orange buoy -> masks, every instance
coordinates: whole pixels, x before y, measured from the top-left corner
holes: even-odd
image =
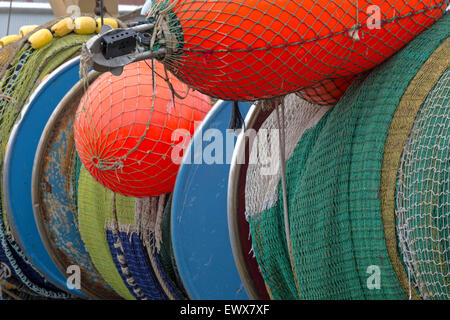
[[[165,59],[169,68],[182,80],[203,93],[222,99],[237,100],[255,100],[283,95],[313,86],[325,79],[351,76],[372,68],[395,53],[415,36],[433,23],[445,12],[447,0],[340,0],[336,1],[322,0],[309,1],[297,0],[246,0],[234,1],[212,0],[173,1],[159,0],[150,13],[154,16],[163,15],[159,21],[167,21],[166,25],[161,25],[161,34],[165,35],[165,41],[174,45],[174,53]],[[163,31],[168,29],[172,32],[172,38]]]
[[[196,91],[190,92],[185,99],[174,98],[167,82],[155,74],[155,91],[153,91],[152,71],[145,61],[126,65],[122,74],[118,77],[108,73],[101,75],[88,89],[80,103],[74,125],[74,133],[77,151],[84,166],[101,184],[113,191],[124,195],[138,197],[155,196],[172,191],[180,163],[172,160],[172,149],[181,141],[173,141],[173,133],[178,129],[183,129],[193,135],[195,122],[202,120],[211,107],[210,98]],[[169,74],[170,81],[176,93],[183,95],[187,93],[187,86]],[[160,75],[164,74],[163,66],[155,61],[156,73]]]

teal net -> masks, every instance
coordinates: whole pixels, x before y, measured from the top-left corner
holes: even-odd
[[[450,31],[450,16],[446,15],[428,30],[418,36],[404,49],[382,65],[376,68],[365,80],[357,79],[334,108],[326,113],[315,126],[305,131],[286,163],[287,206],[289,214],[290,249],[287,244],[284,227],[282,190],[280,182],[274,201],[260,212],[247,212],[255,254],[271,297],[277,299],[403,299],[409,297],[401,283],[391,261],[386,242],[381,203],[381,176],[386,138],[390,129],[390,123],[406,89],[413,78],[438,47],[448,38]],[[256,195],[250,192],[245,199]],[[425,189],[426,182],[419,180]]]

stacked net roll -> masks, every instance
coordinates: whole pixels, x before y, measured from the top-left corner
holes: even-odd
[[[161,0],[154,1],[147,17],[155,23],[154,39],[150,44],[150,50],[166,49],[162,61],[177,77],[194,88],[213,97],[229,100],[257,100],[281,96],[316,86],[322,82],[352,76],[372,68],[388,58],[434,22],[444,13],[448,0],[429,0],[405,1],[401,0],[361,1],[340,0],[336,1],[265,1],[246,1]]]
[[[97,269],[116,292],[125,299],[132,300],[151,300],[182,299],[184,295],[173,277],[174,273],[173,269],[164,263],[163,255],[167,250],[167,237],[164,242],[161,227],[168,197],[164,195],[158,197],[140,198],[126,197],[106,189],[93,178],[84,167],[81,167],[78,182],[78,216],[81,236]]]
[[[295,124],[286,106],[284,125],[278,119],[276,125],[286,132],[286,194],[283,193],[283,182],[278,171],[268,176],[263,176],[264,166],[248,167],[246,191],[246,213],[250,228],[254,252],[270,295],[274,299],[371,299],[446,298],[448,287],[448,213],[446,207],[448,196],[447,130],[448,92],[445,75],[436,83],[448,66],[450,18],[445,16],[428,30],[418,36],[402,50],[367,76],[359,77],[335,106],[313,122],[303,114],[303,125]],[[289,229],[285,230],[284,209],[287,204]],[[277,150],[273,143],[266,140],[265,150]],[[404,146],[405,154],[399,161]],[[252,153],[262,150],[258,146]],[[398,177],[398,190],[394,189]],[[295,136],[290,130],[298,131]]]
[[[1,124],[0,131],[0,157],[3,162],[7,142],[13,126],[18,118],[21,110],[30,96],[45,76],[49,74],[64,62],[75,55],[80,51],[82,44],[88,40],[90,36],[73,34],[62,38],[56,39],[50,44],[37,50],[33,49],[26,41],[19,41],[1,49],[2,64],[0,88],[0,120]],[[4,213],[3,199],[0,222],[1,261],[7,264],[13,273],[14,277],[23,283],[33,292],[42,297],[57,298],[68,298],[67,294],[56,288],[50,283],[45,278],[30,262],[13,238],[9,228],[7,219]]]
[[[450,299],[450,189],[450,174],[449,170],[450,156],[450,69],[447,69],[436,84],[421,108],[404,149],[399,170],[396,201],[396,225],[402,257],[408,272],[412,285],[424,299]]]

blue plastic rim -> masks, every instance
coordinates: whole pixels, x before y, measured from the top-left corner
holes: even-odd
[[[34,216],[32,201],[32,174],[34,158],[40,139],[48,120],[59,103],[65,95],[79,80],[79,56],[62,65],[53,72],[39,85],[30,98],[28,104],[23,108],[20,118],[13,128],[8,142],[4,161],[3,180],[3,190],[7,217],[16,241],[33,264],[50,282],[65,291],[82,297],[86,297],[83,293],[75,289],[69,290],[66,277],[58,268],[50,257],[40,236]]]
[[[232,146],[228,128],[233,107],[233,102],[219,100],[208,114],[194,135],[187,149],[178,173],[173,195],[171,224],[173,248],[177,267],[187,293],[191,299],[209,300],[249,300],[236,266],[229,237],[227,214],[227,194],[229,173],[232,153],[237,137],[234,136]],[[213,158],[218,161],[212,163],[204,157],[205,153],[209,154],[214,147],[214,143],[218,150],[222,144],[222,153],[221,157],[212,152]],[[249,104],[239,102],[240,113],[245,117],[250,108]]]

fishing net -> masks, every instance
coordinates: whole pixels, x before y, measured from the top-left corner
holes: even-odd
[[[97,268],[112,287],[125,299],[150,300],[173,299],[182,299],[181,295],[167,270],[164,266],[159,253],[162,241],[162,232],[161,227],[167,199],[166,195],[148,198],[139,198],[127,197],[114,193],[100,185],[87,171],[84,167],[81,166],[78,190],[78,202],[80,233]]]
[[[78,182],[78,194],[77,199],[79,231],[83,241],[96,268],[108,283],[119,295],[125,299],[134,300],[135,298],[128,289],[115,265],[107,240],[105,227],[107,217],[111,215],[113,204],[112,197],[113,193],[99,184],[87,171],[84,167],[81,167]]]
[[[318,84],[308,88],[303,89],[303,90],[296,93],[298,96],[311,103],[321,105],[333,105],[337,103],[351,84],[356,78],[358,76],[351,76],[351,77],[335,79],[325,80],[322,81]]]
[[[276,203],[278,198],[278,188],[281,177],[280,156],[280,125],[276,110],[272,112],[263,123],[257,133],[253,141],[246,177],[245,194],[245,211],[247,219],[251,216],[255,216],[266,210],[273,207]],[[284,112],[285,140],[284,145],[286,158],[290,158],[298,141],[307,130],[315,126],[318,122],[330,108],[329,106],[321,106],[307,102],[294,94],[290,94],[284,98],[284,102],[285,108]],[[273,283],[280,285],[294,283],[294,281],[287,281],[287,279],[293,280],[292,275],[287,258],[286,252],[278,250],[272,250],[268,248],[267,255],[262,259],[273,259],[281,262],[284,267],[273,270]],[[253,245],[256,251],[261,244],[258,240]],[[267,265],[259,259],[260,267]],[[282,243],[284,239],[278,238],[276,239]],[[271,296],[270,287],[269,285],[268,290]]]
[[[155,225],[158,214],[164,207],[164,196],[158,198],[146,199],[140,199],[121,197],[116,197],[113,193],[113,209],[109,217],[106,222],[106,234],[110,250],[117,268],[123,280],[136,299],[143,300],[158,300],[167,299],[152,268],[152,262],[153,253],[150,251],[153,246],[154,237],[150,238],[151,236],[155,236]]]
[[[155,25],[150,50],[157,51],[163,48],[164,57],[160,59],[177,77],[194,88],[210,96],[227,100],[256,100],[281,96],[315,86],[322,81],[352,76],[372,68],[392,55],[441,16],[448,5],[448,0],[424,0],[406,1],[402,0],[362,1],[357,2],[349,0],[315,1],[254,0],[250,1],[159,0],[154,2],[147,16]]]
[[[7,60],[7,67],[2,72],[2,77],[0,81],[0,159],[4,159],[6,144],[13,126],[22,108],[31,94],[36,88],[44,77],[78,52],[82,44],[88,40],[90,36],[77,35],[73,34],[54,41],[38,50],[33,49],[22,40],[22,46],[11,45],[11,52],[8,45],[0,51],[2,55],[2,63]],[[17,244],[8,230],[8,222],[1,209],[0,234],[2,260],[8,263],[18,279],[39,295],[55,298],[68,298],[67,294],[61,292],[45,280],[43,276],[33,267]],[[1,204],[4,209],[3,200]],[[8,54],[3,55],[6,51]]]
[[[147,61],[128,64],[120,76],[115,76],[110,73],[102,74],[87,90],[80,103],[74,129],[77,151],[84,165],[95,178],[106,187],[123,195],[141,197],[156,196],[173,190],[179,166],[179,162],[173,160],[173,153],[180,147],[179,140],[183,143],[194,132],[195,123],[202,120],[211,107],[210,98],[198,92],[192,92],[182,83],[166,72],[161,64]]]
[[[402,98],[396,110],[390,125],[389,133],[386,139],[381,176],[381,187],[380,191],[384,230],[388,252],[394,269],[405,292],[409,293],[410,298],[415,299],[420,298],[415,286],[412,286],[410,272],[405,270],[404,258],[399,253],[398,235],[400,236],[396,229],[397,225],[400,221],[395,212],[396,199],[400,199],[400,194],[395,194],[398,190],[397,183],[397,179],[400,175],[401,167],[401,157],[413,128],[414,122],[425,100],[437,82],[439,78],[449,66],[449,60],[448,55],[450,42],[448,38],[431,56],[423,65],[417,74],[411,81]]]
[[[402,258],[407,268],[412,284],[423,299],[450,299],[450,189],[450,174],[449,170],[450,156],[449,152],[450,148],[450,69],[447,69],[428,96],[420,110],[402,156],[399,173],[396,202],[396,212],[397,230]],[[448,57],[450,42],[447,46],[447,68],[450,68],[450,61]]]
[[[442,52],[450,32],[450,16],[445,16],[428,30],[419,35],[401,51],[367,76],[358,77],[335,107],[311,123],[306,117],[304,124],[294,127],[285,101],[285,120],[276,112],[277,126],[285,131],[286,180],[284,193],[280,171],[261,174],[262,167],[249,168],[247,175],[246,198],[246,213],[250,228],[254,252],[271,297],[278,299],[403,299],[414,296],[414,291],[400,274],[407,275],[404,265],[414,267],[417,282],[427,274],[433,274],[440,282],[428,280],[426,287],[438,286],[435,296],[443,297],[446,275],[445,264],[447,225],[445,218],[445,190],[443,186],[448,185],[445,164],[437,167],[437,157],[427,161],[426,155],[420,162],[423,168],[438,168],[439,179],[435,174],[435,187],[431,187],[424,173],[410,166],[406,203],[417,218],[408,220],[409,230],[416,225],[415,238],[408,238],[408,244],[422,247],[422,259],[408,260],[413,250],[399,250],[395,238],[395,224],[387,223],[394,218],[394,211],[389,212],[387,204],[395,202],[395,196],[386,197],[387,170],[395,178],[399,165],[389,170],[382,166],[392,160],[390,149],[384,146],[387,140],[396,141],[391,134],[391,119],[403,119],[396,111],[399,105],[409,106],[421,103],[407,94],[411,85],[418,84],[418,90],[434,84],[437,80],[421,82],[417,75],[431,73],[421,68],[435,59],[435,52],[441,52],[442,57],[448,57],[448,48]],[[446,150],[446,141],[437,140],[446,135],[435,117],[429,120],[437,135],[435,139],[426,134],[417,139],[431,143],[435,150]],[[440,217],[438,229],[434,229],[424,214],[427,209],[433,217]],[[442,93],[430,94],[438,104],[445,106]],[[434,230],[434,242],[422,236],[426,230]],[[410,162],[425,154],[415,147]],[[434,212],[426,200],[426,193],[434,196]],[[261,139],[268,141],[265,150],[278,150],[269,139]],[[285,231],[284,206],[287,202],[288,224]],[[379,270],[380,282],[374,281],[373,270]],[[414,116],[401,120],[411,125],[414,120]],[[434,108],[432,113],[441,114],[445,108]],[[423,204],[423,211],[413,204],[413,200]],[[436,265],[440,273],[434,272],[430,265]],[[415,192],[418,186],[427,192]],[[400,248],[404,246],[399,232]],[[443,202],[436,203],[436,196]],[[439,86],[444,92],[445,84]],[[295,136],[289,131],[298,131]],[[436,250],[427,251],[427,246]],[[428,153],[433,152],[424,146]],[[435,191],[441,185],[441,191]]]

